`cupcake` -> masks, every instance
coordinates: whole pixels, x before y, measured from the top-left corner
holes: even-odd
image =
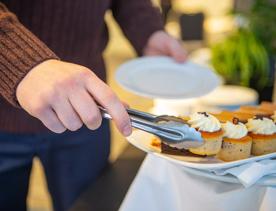
[[[240,111],[222,111],[221,113],[215,114],[214,115],[220,122],[225,123],[228,121],[230,121],[230,122],[235,118],[239,119],[240,122],[245,123],[247,122],[247,120],[254,117],[254,115],[249,113],[244,113]]]
[[[264,108],[260,106],[241,106],[239,110],[237,111],[239,112],[248,114],[257,115],[267,116],[268,117],[272,115],[273,113],[272,111],[267,109],[268,108]]]
[[[245,124],[241,123],[238,118],[233,118],[232,122],[228,121],[226,123],[222,124],[222,127],[224,132],[224,136],[221,151],[217,154],[218,158],[224,161],[233,161],[247,158],[251,155],[252,138],[248,135],[248,131]]]
[[[215,155],[221,150],[223,132],[221,128],[221,125],[218,119],[212,115],[205,112],[198,112],[193,114],[189,118],[188,122],[191,126],[200,132],[204,140],[204,144],[201,146],[197,148],[190,148],[189,151],[195,154],[200,155]]]
[[[249,133],[249,134],[252,138],[252,154],[255,155],[261,155],[276,152],[276,126],[273,120],[272,119],[265,116],[256,116],[255,118],[249,119],[246,125],[248,129]]]
[[[276,111],[276,104],[274,103],[269,102],[265,101],[264,101],[260,104],[260,108],[267,110],[274,111],[272,112]]]

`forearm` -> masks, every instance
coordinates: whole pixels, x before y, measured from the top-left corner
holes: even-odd
[[[49,49],[36,37],[19,22],[14,14],[8,11],[8,10],[0,1],[0,94],[10,102],[14,105],[18,105],[15,94],[17,86],[24,77],[33,67],[42,62],[48,59],[57,59],[57,56]]]
[[[157,8],[154,8],[150,0],[113,0],[112,9],[114,17],[121,27],[123,31],[126,36],[130,41],[139,55],[142,55],[145,46],[150,36],[155,32],[163,29],[163,25],[161,15]]]

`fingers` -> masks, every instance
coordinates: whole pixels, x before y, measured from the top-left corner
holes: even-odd
[[[174,58],[177,62],[184,62],[187,58],[187,54],[183,47],[181,45],[179,41],[175,39],[171,38],[170,39],[170,40],[168,44],[168,54]]]
[[[52,105],[53,109],[58,117],[58,118],[64,126],[65,127],[70,130],[73,131],[75,131],[81,128],[83,123],[82,122],[79,117],[75,111],[67,98],[65,98],[56,102]]]
[[[163,31],[157,31],[151,35],[147,44],[144,50],[144,54],[149,56],[156,55],[164,55],[169,56],[173,58],[178,62],[183,62],[187,59],[187,54],[183,47],[181,46],[181,42]]]
[[[44,125],[54,132],[59,133],[63,132],[67,129],[74,131],[78,130],[85,123],[89,129],[95,129],[99,127],[101,123],[101,115],[95,102],[95,101],[105,107],[114,120],[119,130],[125,135],[130,135],[131,131],[130,119],[123,104],[121,102],[106,84],[99,79],[88,69],[82,66],[58,61],[53,62],[49,62],[40,65],[32,71],[30,77],[25,77],[23,82],[20,83],[20,88],[17,92],[17,97],[19,100],[21,105],[28,113],[42,121]],[[30,96],[32,96],[32,100],[30,101]]]
[[[86,85],[87,89],[96,101],[101,104],[104,108],[106,108],[109,113],[112,117],[117,127],[120,131],[120,132],[126,136],[128,136],[131,134],[132,130],[130,122],[130,119],[123,104],[107,85],[98,78],[94,76],[92,77],[87,78],[87,83]]]
[[[129,105],[129,104],[123,101],[121,101],[123,105],[126,109],[131,107]]]
[[[99,110],[96,104],[89,93],[85,89],[81,89],[76,93],[78,94],[70,95],[69,99],[74,109],[78,114],[82,121],[89,129],[94,130],[100,127],[102,120],[102,118]]]
[[[39,118],[46,127],[52,131],[56,133],[63,133],[66,129],[59,119],[58,118],[54,111],[50,108],[48,108],[43,111],[43,112],[39,117]]]

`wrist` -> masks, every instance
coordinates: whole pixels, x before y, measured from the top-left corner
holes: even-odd
[[[16,100],[19,106],[18,100],[18,96],[22,91],[21,87],[24,86],[24,82],[33,75],[40,71],[41,70],[45,69],[44,67],[50,66],[52,64],[61,61],[55,58],[54,59],[50,58],[51,59],[46,59],[36,64],[27,71],[25,75],[19,80],[17,85],[16,87],[15,94]]]

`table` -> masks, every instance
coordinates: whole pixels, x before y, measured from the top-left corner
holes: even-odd
[[[276,189],[256,185],[246,189],[240,184],[225,183],[189,173],[169,162],[153,155],[148,155],[144,161],[122,204],[119,211],[139,211],[143,210],[158,211],[166,211],[170,210],[175,211],[257,211],[276,211],[276,206],[275,198],[276,196]]]

